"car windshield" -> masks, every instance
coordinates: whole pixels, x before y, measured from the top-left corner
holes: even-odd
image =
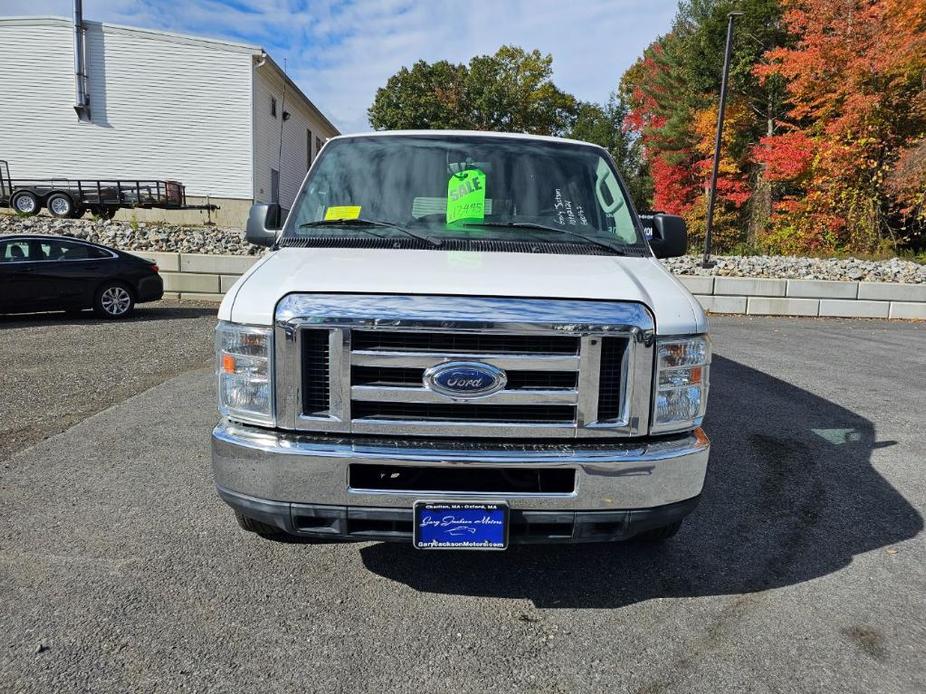
[[[553,141],[481,136],[420,136],[390,135],[339,139],[329,143],[316,163],[287,220],[280,245],[298,245],[314,238],[386,238],[399,248],[405,243],[441,246],[447,241],[481,240],[530,242],[534,247],[552,243],[580,244],[597,252],[640,252],[645,248],[623,189],[609,157],[596,147]]]

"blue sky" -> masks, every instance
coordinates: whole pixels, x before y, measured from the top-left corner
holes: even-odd
[[[373,0],[83,0],[86,19],[238,40],[263,46],[281,66],[285,58],[291,76],[343,132],[369,130],[365,112],[375,92],[395,71],[420,59],[466,62],[474,55],[492,53],[505,42],[553,54],[554,80],[559,87],[585,100],[604,102],[624,71],[656,36],[669,31],[677,0]],[[71,15],[72,0],[0,0],[0,15]]]

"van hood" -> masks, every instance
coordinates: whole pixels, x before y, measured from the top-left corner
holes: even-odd
[[[654,316],[658,335],[701,333],[707,330],[705,313],[686,288],[653,257],[636,258],[615,256],[538,254],[458,251],[327,248],[284,248],[267,255],[249,269],[228,292],[220,308],[219,319],[249,324],[271,325],[276,305],[281,298],[292,293],[322,293],[480,296],[631,301],[645,304]]]

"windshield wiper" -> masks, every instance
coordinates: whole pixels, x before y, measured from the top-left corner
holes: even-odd
[[[442,246],[442,241],[438,239],[413,232],[401,226],[391,223],[360,218],[353,218],[351,219],[341,219],[321,220],[306,222],[299,225],[299,228],[308,228],[330,226],[380,227],[394,229],[408,236],[425,242],[434,247],[438,247]],[[380,238],[387,238],[368,229],[361,229],[365,232]]]
[[[480,223],[465,223],[461,226],[468,227],[473,227],[477,226],[486,227],[517,228],[538,230],[558,233],[585,240],[590,243],[607,249],[619,255],[626,255],[626,249],[613,245],[608,241],[567,229],[533,223],[523,222],[482,222]]]

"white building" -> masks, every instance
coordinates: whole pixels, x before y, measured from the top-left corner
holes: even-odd
[[[232,42],[84,21],[85,67],[89,120],[80,120],[75,105],[75,32],[72,20],[60,18],[0,18],[0,160],[8,160],[12,178],[84,178],[175,179],[185,184],[190,204],[204,201],[207,196],[222,208],[213,218],[220,223],[242,226],[251,202],[275,200],[289,208],[310,163],[326,139],[339,131],[261,48]],[[205,219],[205,212],[121,211],[120,215],[148,219],[163,218],[179,222]]]

